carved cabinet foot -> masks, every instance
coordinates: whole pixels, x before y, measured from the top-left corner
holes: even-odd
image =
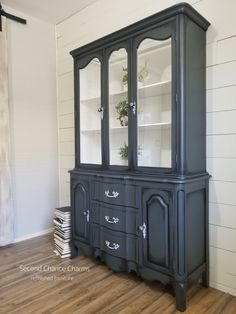
[[[186,295],[187,285],[184,283],[176,283],[174,287],[175,294],[176,300],[176,309],[182,312],[186,310]]]

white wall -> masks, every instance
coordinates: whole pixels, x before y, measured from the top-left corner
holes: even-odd
[[[236,295],[236,170],[236,52],[236,0],[223,1],[217,0],[192,0],[188,2],[194,6],[204,17],[210,21],[211,25],[207,33],[207,158],[208,170],[212,176],[210,183],[210,278],[211,286],[224,290]],[[57,33],[57,66],[58,88],[59,136],[60,204],[69,204],[69,177],[66,171],[74,166],[73,129],[73,83],[72,60],[69,51],[101,37],[148,16],[178,2],[169,0],[121,0],[117,1],[99,0],[80,12],[59,24],[56,29]]]
[[[15,226],[15,242],[44,232],[52,226],[52,220],[54,209],[58,204],[58,169],[57,130],[56,85],[56,63],[55,26],[46,23],[10,9],[6,8],[9,12],[27,18],[27,26],[8,20],[8,42],[9,86],[9,96],[11,115],[12,168]]]

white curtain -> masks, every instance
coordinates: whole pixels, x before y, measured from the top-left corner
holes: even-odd
[[[8,82],[7,59],[7,41],[6,22],[6,18],[2,16],[2,32],[0,32],[0,246],[7,245],[13,241],[13,210],[12,201],[11,180],[10,157],[10,128],[9,115],[8,92]]]

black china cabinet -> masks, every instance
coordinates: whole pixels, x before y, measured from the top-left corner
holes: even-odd
[[[209,26],[208,21],[189,5],[185,3],[181,3],[71,52],[74,59],[75,105],[75,168],[70,171],[71,180],[72,234],[71,248],[73,258],[81,250],[87,254],[102,259],[113,271],[134,271],[145,280],[157,280],[173,286],[175,292],[177,309],[183,311],[186,307],[186,291],[188,286],[202,278],[202,284],[208,287],[208,186],[209,176],[206,170],[206,129],[205,70],[206,31]]]

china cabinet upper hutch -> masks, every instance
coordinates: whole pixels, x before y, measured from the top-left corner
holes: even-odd
[[[72,242],[72,257],[76,256],[78,249],[90,255],[98,257],[115,271],[134,271],[145,280],[157,280],[173,286],[175,292],[177,309],[183,311],[186,306],[186,288],[201,277],[203,285],[208,286],[208,184],[209,176],[206,170],[205,57],[205,33],[209,25],[208,21],[189,5],[185,3],[180,3],[105,37],[70,52],[74,59],[75,103],[75,167],[71,172]]]

